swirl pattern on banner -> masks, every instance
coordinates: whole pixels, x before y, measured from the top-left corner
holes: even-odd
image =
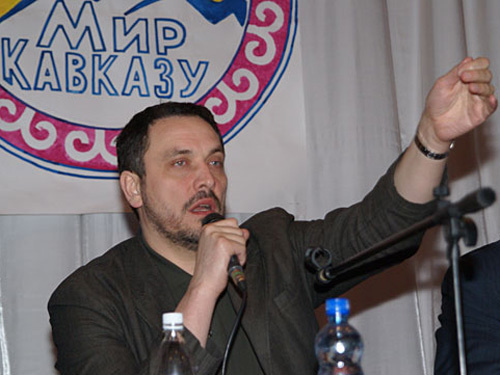
[[[231,63],[222,75],[206,93],[195,102],[206,106],[213,112],[226,144],[243,129],[261,108],[274,90],[286,68],[291,54],[297,26],[296,1],[274,0],[254,0],[249,2],[244,35]],[[41,111],[23,100],[14,96],[7,87],[15,83],[13,79],[5,80],[0,86],[0,148],[21,159],[48,171],[77,177],[103,179],[117,178],[115,140],[121,130],[74,123]],[[20,53],[26,46],[27,40],[21,38],[14,47],[8,39],[4,44],[11,54]],[[200,81],[192,80],[180,93],[185,96],[192,95],[198,87]],[[75,72],[79,72],[83,60],[74,53],[69,53],[73,57]],[[180,59],[178,63],[184,71],[195,76],[188,63]],[[207,69],[208,62],[200,62],[198,67],[201,71]],[[101,64],[101,70],[104,78],[108,67]],[[43,51],[44,61],[50,62],[49,54]],[[72,83],[81,88],[84,81],[78,80]],[[58,81],[47,82],[43,85],[52,84],[57,89]],[[17,58],[11,62],[12,69],[16,69]],[[45,68],[51,73],[51,65],[47,64]],[[238,21],[244,21],[240,12]],[[156,64],[167,62],[158,60]],[[149,93],[147,85],[144,89]]]

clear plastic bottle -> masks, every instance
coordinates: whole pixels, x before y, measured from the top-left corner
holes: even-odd
[[[184,329],[182,313],[177,313],[164,313],[162,317],[163,328],[164,336],[161,343],[156,360],[152,367],[152,374],[157,375],[193,375],[190,359],[184,341],[182,334]]]
[[[315,342],[315,350],[319,365],[318,375],[364,375],[360,364],[363,351],[363,343],[360,335],[356,329],[349,324],[348,319],[350,311],[350,307],[349,300],[344,298],[335,298],[326,300],[325,306],[328,322],[317,334]]]

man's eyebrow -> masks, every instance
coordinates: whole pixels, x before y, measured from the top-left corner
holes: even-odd
[[[169,150],[164,154],[168,157],[173,157],[181,155],[188,155],[193,154],[193,151],[189,149],[178,148],[174,148],[174,149]],[[208,155],[212,155],[217,153],[221,153],[224,154],[223,148],[221,146],[217,146],[212,149],[208,154]]]
[[[174,157],[180,155],[186,155],[194,153],[191,151],[193,150],[185,149],[178,149],[177,148],[169,150],[164,154],[168,157]]]
[[[220,146],[218,146],[214,148],[210,151],[209,155],[210,154],[211,155],[216,153],[220,153],[224,154],[223,148]]]

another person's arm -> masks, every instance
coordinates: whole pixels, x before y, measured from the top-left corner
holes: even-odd
[[[498,271],[500,267],[500,240],[468,253],[460,258],[460,279],[462,307],[462,313],[465,341],[465,351],[468,375],[496,374],[500,373],[500,363],[499,359],[500,347],[500,322],[498,318],[498,312],[500,304],[500,284],[498,280]],[[435,374],[444,375],[454,375],[459,373],[459,360],[455,308],[454,288],[451,267],[443,278],[441,314],[439,316],[440,327],[436,331],[436,343]]]

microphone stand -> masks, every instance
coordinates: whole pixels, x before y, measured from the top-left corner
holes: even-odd
[[[467,375],[465,345],[464,328],[462,308],[462,303],[460,279],[459,277],[460,273],[459,259],[460,257],[460,250],[458,242],[460,238],[460,222],[458,218],[450,218],[448,223],[446,225],[449,230],[447,255],[452,269],[455,315],[456,324],[457,340],[459,356],[459,367],[461,375]]]
[[[453,273],[453,285],[454,289],[457,335],[459,353],[460,375],[466,375],[466,362],[463,325],[459,270],[459,264],[460,250],[458,242],[463,238],[466,245],[471,246],[475,245],[477,238],[476,226],[472,220],[463,215],[481,210],[491,205],[496,200],[496,193],[490,188],[483,188],[469,194],[456,203],[451,203],[442,198],[449,195],[448,186],[439,186],[434,190],[434,194],[438,200],[438,209],[434,214],[393,235],[348,259],[344,262],[336,266],[331,265],[331,256],[328,260],[328,265],[324,266],[317,261],[324,258],[329,251],[320,247],[309,248],[306,254],[306,265],[316,271],[316,280],[319,285],[325,286],[334,283],[336,279],[340,279],[364,266],[358,264],[362,261],[412,235],[423,231],[437,225],[443,225],[445,230],[445,238],[448,244],[447,253]]]
[[[457,215],[451,215],[443,221],[444,231],[444,236],[447,242],[447,256],[452,272],[454,298],[455,318],[457,337],[459,368],[461,375],[467,375],[467,366],[465,344],[464,323],[463,319],[460,277],[460,263],[459,261],[461,252],[459,242],[462,238],[467,246],[475,246],[477,239],[477,229],[475,223],[470,219]],[[449,195],[449,189],[445,186],[441,186],[435,189],[434,194],[438,199],[438,205],[445,207],[449,203],[441,198]],[[492,203],[495,200],[493,195]]]

